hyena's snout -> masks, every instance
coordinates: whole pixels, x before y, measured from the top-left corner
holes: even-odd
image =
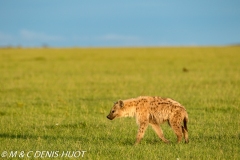
[[[107,116],[107,117],[109,120],[113,120],[115,118],[110,114],[108,115]]]

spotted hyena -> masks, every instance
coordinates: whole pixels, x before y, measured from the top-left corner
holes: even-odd
[[[178,144],[182,139],[183,135],[185,139],[185,143],[188,143],[188,131],[187,129],[188,115],[185,108],[179,103],[169,98],[154,97],[146,96],[141,96],[141,97],[130,99],[124,100],[120,100],[115,103],[114,104],[107,118],[111,120],[115,118],[122,117],[136,117],[136,121],[139,127],[135,144],[138,144],[144,136],[144,133],[148,126],[149,123],[158,136],[163,142],[167,143],[169,142],[163,135],[162,130],[159,125],[167,121],[173,130],[177,137]],[[183,126],[181,125],[183,121]]]

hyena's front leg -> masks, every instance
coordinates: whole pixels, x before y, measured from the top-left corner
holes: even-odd
[[[150,123],[150,124],[155,132],[156,132],[158,136],[163,142],[168,143],[170,142],[164,137],[163,132],[160,126],[159,125],[159,124]]]
[[[148,122],[146,119],[144,122],[140,122],[138,131],[136,140],[135,145],[139,144],[144,135],[145,132],[148,126]]]

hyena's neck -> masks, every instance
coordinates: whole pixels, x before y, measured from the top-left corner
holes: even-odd
[[[135,99],[131,99],[127,100],[124,100],[124,117],[134,117],[136,113],[136,104],[135,106],[136,102],[135,104]]]

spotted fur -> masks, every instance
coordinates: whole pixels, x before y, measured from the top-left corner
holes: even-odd
[[[170,125],[177,137],[177,143],[181,142],[183,135],[185,139],[185,143],[188,143],[188,128],[187,130],[188,115],[186,109],[179,103],[169,98],[154,97],[146,96],[139,97],[125,100],[120,100],[115,103],[114,104],[107,118],[111,120],[115,118],[124,117],[136,117],[136,121],[139,127],[135,144],[140,143],[149,124],[150,124],[158,136],[163,142],[168,143],[169,141],[163,136],[163,132],[159,124],[166,122]],[[183,121],[183,126],[181,125]]]

